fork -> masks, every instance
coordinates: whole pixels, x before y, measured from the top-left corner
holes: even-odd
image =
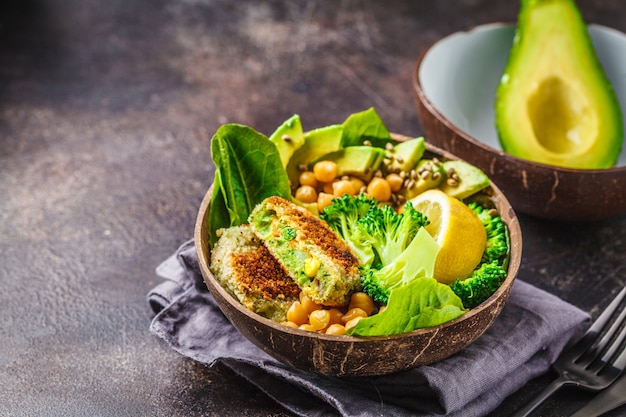
[[[626,403],[626,374],[622,374],[620,378],[600,393],[595,396],[592,400],[569,417],[595,417],[600,416],[608,412],[616,409]]]
[[[596,320],[579,341],[560,355],[553,365],[553,369],[560,375],[554,380],[530,402],[515,413],[512,417],[526,417],[559,389],[564,386],[574,386],[596,392],[606,388],[621,375],[626,367],[626,350],[622,345],[626,335],[626,326],[623,326],[626,316],[626,308],[623,309],[609,327],[608,325],[619,310],[622,303],[626,296],[626,287],[624,287],[606,309]]]

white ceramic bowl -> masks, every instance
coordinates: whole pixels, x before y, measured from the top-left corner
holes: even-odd
[[[515,25],[495,23],[473,28],[467,31],[455,33],[440,40],[427,49],[419,59],[414,75],[414,86],[418,115],[430,142],[482,168],[507,196],[516,211],[540,217],[568,221],[598,220],[626,212],[626,146],[622,151],[617,166],[602,170],[584,170],[561,168],[537,163],[517,158],[503,152],[497,136],[494,115],[495,92],[506,63],[515,32]],[[616,30],[598,25],[590,25],[589,30],[596,52],[618,96],[626,120],[626,35]]]

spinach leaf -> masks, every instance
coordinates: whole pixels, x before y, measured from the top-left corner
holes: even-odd
[[[382,120],[373,107],[358,113],[351,114],[343,123],[343,131],[341,143],[342,147],[353,146],[361,146],[365,140],[369,140],[373,146],[380,147],[384,147],[388,143],[395,144]]]
[[[449,286],[438,282],[434,278],[423,277],[415,279],[403,286],[392,289],[386,309],[382,312],[360,320],[356,325],[348,330],[347,334],[358,336],[378,336],[402,333],[421,328],[436,326],[456,318],[460,316],[466,312],[459,297],[451,290]]]
[[[209,214],[209,243],[211,248],[218,239],[216,235],[217,229],[231,226],[230,225],[230,218],[226,204],[220,176],[220,171],[216,169],[213,184],[213,191]]]
[[[217,240],[216,231],[220,228],[235,226],[247,223],[249,214],[255,206],[268,197],[275,195],[291,200],[290,188],[286,172],[281,161],[277,147],[266,136],[247,126],[236,124],[228,124],[220,127],[212,138],[211,145],[212,157],[216,167],[214,189],[212,200],[217,206],[211,208],[209,231],[211,246]],[[220,212],[213,213],[214,209]]]

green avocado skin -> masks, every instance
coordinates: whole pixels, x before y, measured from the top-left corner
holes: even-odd
[[[515,35],[506,66],[496,92],[495,103],[495,122],[499,140],[504,151],[514,156],[544,164],[581,169],[600,169],[612,167],[616,163],[624,143],[624,132],[622,112],[617,96],[596,55],[585,21],[573,0],[522,0]]]

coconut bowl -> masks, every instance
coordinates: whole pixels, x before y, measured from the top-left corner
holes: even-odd
[[[500,288],[487,300],[457,319],[438,326],[390,336],[365,338],[359,337],[326,335],[288,327],[265,318],[245,308],[221,286],[209,269],[210,249],[209,245],[208,226],[212,188],[208,190],[200,206],[195,227],[194,239],[202,275],[207,286],[219,307],[235,328],[254,344],[274,358],[292,367],[325,375],[340,376],[366,376],[387,374],[439,361],[458,352],[478,338],[488,329],[501,312],[518,272],[521,260],[522,238],[518,220],[510,204],[497,186],[493,184],[478,197],[493,205],[500,213],[509,228],[511,240],[511,251],[508,267],[508,276]],[[428,145],[427,152],[444,160],[457,158],[442,150]]]
[[[502,151],[495,128],[494,103],[495,92],[505,66],[515,33],[515,26],[510,24],[489,24],[453,34],[438,41],[425,50],[419,58],[413,76],[414,93],[418,117],[430,142],[481,168],[503,191],[516,211],[536,217],[567,222],[597,221],[626,213],[626,148],[622,151],[618,162],[614,167],[606,169],[571,169],[547,165],[517,158]],[[626,107],[626,35],[613,29],[597,25],[589,25],[589,32],[599,59],[618,96],[624,117]]]

